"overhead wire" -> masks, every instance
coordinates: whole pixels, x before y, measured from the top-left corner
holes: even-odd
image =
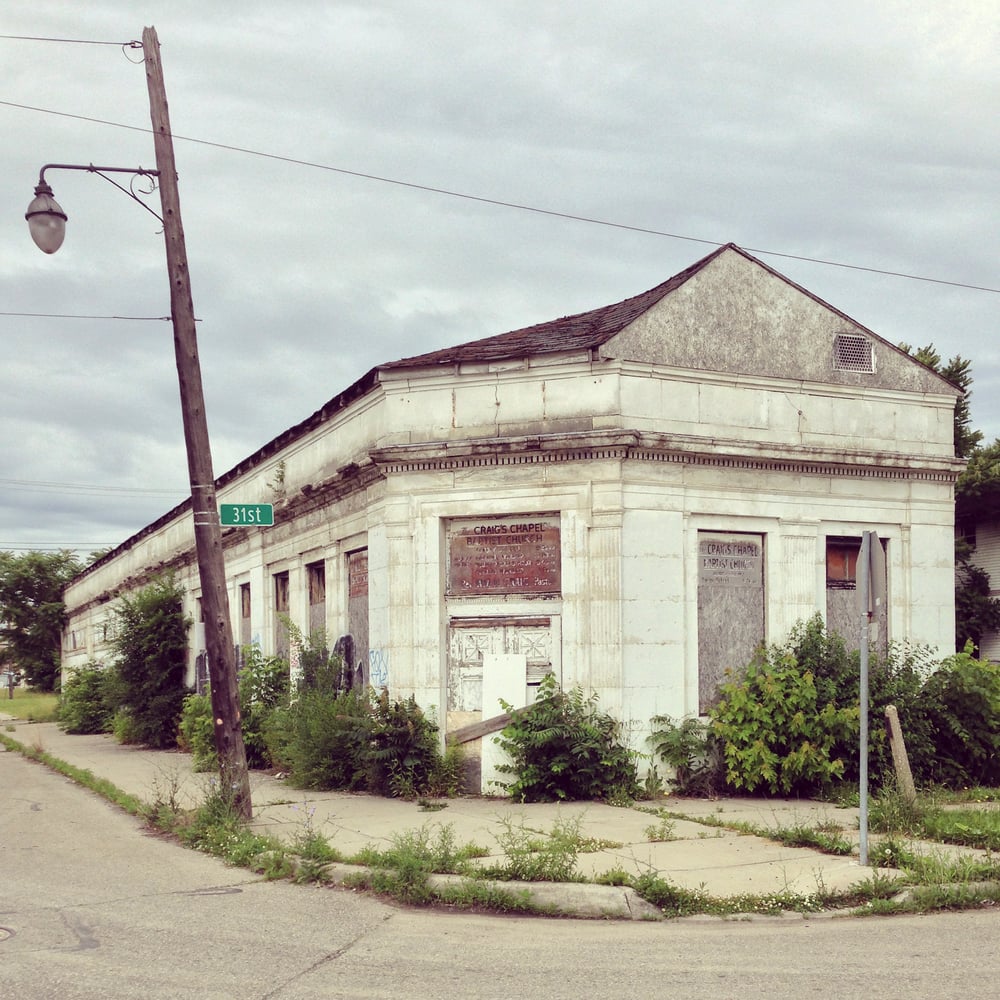
[[[176,140],[242,154],[429,193],[488,205],[626,231],[713,246],[723,246],[724,242],[546,208],[453,190],[289,156],[173,133],[172,138]],[[977,291],[1000,294],[1000,288],[832,260],[757,247],[745,247],[748,252],[820,265]],[[93,117],[0,100],[0,105],[148,134],[152,134],[152,129]]]

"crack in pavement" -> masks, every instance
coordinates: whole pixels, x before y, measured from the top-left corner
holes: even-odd
[[[371,927],[363,930],[354,937],[337,949],[323,956],[309,966],[284,981],[259,998],[259,1000],[274,1000],[290,985],[301,980],[323,966],[340,958],[350,950],[360,941],[372,933],[377,928]],[[383,924],[391,920],[393,915],[391,913],[385,915],[382,919]]]

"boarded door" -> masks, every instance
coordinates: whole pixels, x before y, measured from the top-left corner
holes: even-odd
[[[452,618],[449,625],[446,729],[448,733],[499,715],[503,712],[499,698],[519,707],[533,702],[540,681],[548,672],[561,673],[552,653],[558,646],[552,617],[531,618]],[[484,748],[494,737],[489,735],[466,745],[467,757],[466,783],[470,790],[495,791],[482,786],[485,775],[481,772],[480,763]]]
[[[699,711],[703,715],[717,698],[718,688],[729,669],[738,674],[748,665],[764,637],[763,535],[754,534],[699,532],[698,623]]]

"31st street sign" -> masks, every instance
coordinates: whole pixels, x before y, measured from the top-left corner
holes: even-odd
[[[267,503],[252,504],[246,503],[225,503],[220,505],[220,520],[221,526],[270,526],[274,525],[273,504]]]

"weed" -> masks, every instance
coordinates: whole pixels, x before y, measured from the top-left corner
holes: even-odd
[[[421,811],[428,812],[433,812],[440,811],[447,807],[447,802],[435,802],[423,797],[418,797],[417,802],[418,807]]]
[[[677,886],[665,879],[657,872],[646,872],[631,880],[631,886],[641,897],[661,909],[667,916],[685,916],[706,911],[709,901],[708,895],[702,890],[690,890]]]
[[[371,867],[381,869],[392,868],[397,869],[419,867],[425,868],[428,873],[460,874],[469,871],[468,862],[474,858],[485,857],[489,852],[485,848],[470,842],[462,846],[456,846],[453,824],[437,824],[435,833],[434,825],[426,824],[421,828],[394,835],[389,849],[379,850],[370,846],[363,848],[353,860]]]
[[[836,833],[828,833],[817,828],[803,825],[799,825],[789,828],[779,828],[762,834],[778,841],[786,846],[811,848],[829,854],[846,856],[853,853],[853,843],[841,835],[838,827]]]
[[[902,841],[895,837],[883,838],[872,844],[869,854],[869,862],[872,867],[878,868],[909,869],[915,861],[915,855],[906,841]]]
[[[667,842],[674,839],[674,833],[675,825],[673,820],[665,816],[660,818],[659,823],[645,827],[644,834],[649,842]]]
[[[869,804],[868,820],[870,829],[890,835],[913,835],[920,827],[925,808],[919,799],[913,800],[901,792],[895,782],[888,782]]]
[[[651,719],[652,732],[648,740],[655,755],[673,770],[671,785],[677,794],[687,796],[712,796],[724,787],[724,767],[721,744],[708,725],[696,718],[688,718],[678,722],[668,716],[660,715]]]
[[[583,839],[580,835],[582,816],[567,820],[557,819],[549,833],[538,836],[524,826],[523,821],[516,825],[509,816],[499,819],[503,829],[497,838],[506,858],[503,863],[482,869],[483,877],[510,880],[564,882],[584,881],[576,869],[578,852]]]
[[[541,912],[538,906],[532,902],[529,889],[510,889],[488,882],[466,879],[458,885],[440,887],[434,890],[437,897],[444,904],[460,908],[475,910],[487,910],[491,912],[528,914]]]
[[[925,838],[963,846],[992,850],[1000,850],[1000,811],[993,809],[974,809],[948,810],[934,809],[923,814],[920,826],[921,836]]]

